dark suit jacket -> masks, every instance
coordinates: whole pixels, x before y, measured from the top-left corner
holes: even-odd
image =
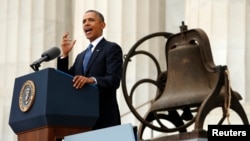
[[[78,54],[72,66],[68,70],[68,57],[62,59],[58,58],[57,67],[59,70],[63,71],[72,75],[83,75],[87,77],[95,77],[97,81],[97,85],[99,90],[99,99],[100,117],[97,122],[93,129],[98,129],[112,126],[121,124],[120,118],[120,114],[118,105],[116,97],[116,91],[119,87],[122,74],[122,63],[123,65],[122,51],[121,47],[117,43],[110,42],[103,38],[97,45],[94,50],[88,64],[88,67],[85,74],[83,72],[83,60],[86,50]]]

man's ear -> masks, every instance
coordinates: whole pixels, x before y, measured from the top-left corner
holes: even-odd
[[[102,29],[104,29],[106,25],[105,22],[102,22],[101,25]]]

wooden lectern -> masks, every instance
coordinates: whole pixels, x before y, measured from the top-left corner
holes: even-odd
[[[86,85],[84,88],[77,90],[72,86],[72,76],[58,70],[50,68],[19,77],[15,79],[14,89],[9,120],[9,124],[18,137],[18,141],[60,141],[66,136],[91,130],[99,116],[99,103],[98,88],[93,85]]]

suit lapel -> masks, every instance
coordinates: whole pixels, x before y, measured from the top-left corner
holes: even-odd
[[[79,66],[81,67],[77,67],[79,71],[80,74],[84,74],[83,65],[83,59],[85,55],[86,51],[85,51],[83,52],[82,52],[79,58],[79,61],[78,66]]]
[[[106,40],[103,38],[97,45],[94,50],[91,56],[86,70],[86,74],[85,75],[87,74],[92,65],[94,61],[98,56],[98,54],[102,51],[103,47],[105,44]]]

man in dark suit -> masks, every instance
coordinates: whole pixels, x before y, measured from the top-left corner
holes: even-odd
[[[78,54],[72,66],[68,69],[68,56],[74,45],[77,40],[69,40],[69,33],[65,33],[63,37],[61,46],[62,50],[62,54],[57,61],[57,68],[60,70],[70,74],[74,76],[72,85],[77,89],[81,88],[88,84],[94,84],[98,87],[99,93],[99,101],[100,115],[98,120],[96,124],[92,130],[99,129],[121,124],[120,118],[120,114],[118,105],[117,101],[116,92],[119,87],[122,74],[122,63],[123,65],[122,51],[121,47],[117,44],[113,42],[107,41],[103,36],[103,30],[105,27],[105,23],[103,15],[97,11],[93,10],[89,10],[84,13],[83,19],[83,30],[87,38],[92,46],[91,51],[92,53],[89,59],[87,66],[84,65],[84,60],[88,60],[84,57],[88,56],[87,49]]]

